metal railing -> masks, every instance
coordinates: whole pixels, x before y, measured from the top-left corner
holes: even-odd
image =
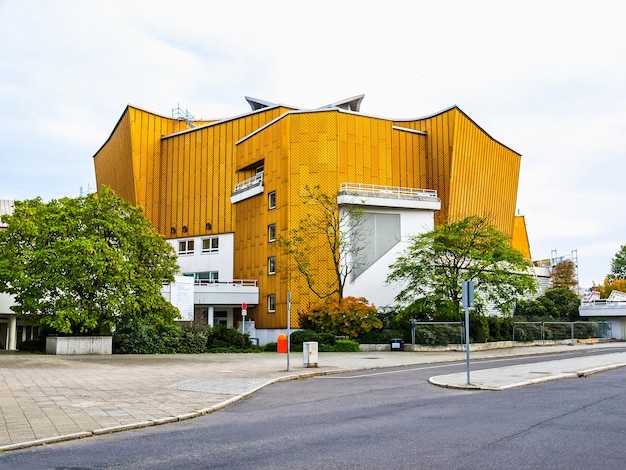
[[[240,280],[224,281],[205,279],[196,279],[194,282],[195,285],[200,286],[217,286],[232,285],[236,287],[257,287],[257,280]]]
[[[424,189],[404,187],[388,186],[354,183],[341,183],[339,192],[353,193],[357,193],[360,195],[366,194],[378,196],[384,196],[416,199],[431,198],[437,198],[437,191],[435,190]]]
[[[254,176],[236,184],[234,188],[234,193],[240,192],[252,187],[258,186],[258,185],[262,184],[263,178],[263,172],[258,172]]]

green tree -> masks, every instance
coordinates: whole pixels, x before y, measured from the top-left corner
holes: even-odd
[[[520,300],[516,306],[515,313],[516,317],[523,316],[528,321],[574,321],[579,319],[579,311],[580,299],[572,290],[566,287],[558,287],[549,289],[542,295],[532,300]]]
[[[344,288],[350,276],[357,266],[359,254],[364,248],[362,228],[363,211],[355,206],[345,206],[340,209],[337,202],[337,195],[331,196],[323,192],[319,186],[311,187],[305,186],[306,193],[303,202],[309,209],[305,218],[301,220],[298,226],[290,231],[287,237],[279,237],[278,242],[288,255],[296,272],[304,278],[310,291],[321,299],[337,295],[340,303],[344,296]],[[333,279],[327,280],[319,276],[319,259],[328,256],[333,272]]]
[[[619,250],[614,256],[611,263],[611,274],[608,276],[610,280],[615,279],[626,279],[626,245],[622,245]]]
[[[462,281],[474,281],[476,304],[491,302],[505,314],[510,313],[518,297],[536,291],[536,282],[530,271],[530,264],[520,252],[511,247],[509,239],[484,219],[471,215],[457,222],[439,226],[432,231],[412,237],[408,248],[390,267],[391,271],[387,279],[387,283],[400,282],[403,286],[396,299],[401,309],[425,310],[434,307],[448,311],[450,320],[461,319]]]
[[[140,209],[129,204],[104,185],[97,193],[77,198],[63,198],[45,203],[39,198],[15,203],[14,214],[2,218],[8,227],[0,233],[0,290],[14,295],[16,313],[48,326],[62,334],[108,334],[117,326],[136,318],[148,320],[154,324],[171,323],[179,312],[161,295],[162,281],[172,281],[174,273],[178,270],[176,253],[163,237],[157,234]]]

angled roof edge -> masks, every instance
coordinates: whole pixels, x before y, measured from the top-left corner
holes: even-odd
[[[268,101],[258,99],[247,96],[245,96],[246,101],[250,104],[252,110],[255,111],[263,108],[272,107],[277,105],[277,103],[273,103]]]
[[[363,117],[388,121],[392,123],[396,121],[394,119],[371,115],[366,115],[359,112],[337,107],[321,107],[323,108],[307,109],[293,109],[283,114],[248,134],[237,141],[234,145],[237,145],[243,142],[289,115],[313,113],[326,112],[335,112]]]
[[[349,111],[341,108],[334,108],[323,107],[325,108],[309,109],[294,109],[283,114],[272,120],[238,140],[234,145],[238,145],[248,139],[252,137],[258,133],[280,121],[280,120],[289,115],[298,114],[316,113],[321,112],[336,112],[361,116],[364,116],[361,114],[353,111]]]
[[[130,104],[127,104],[111,132],[103,144],[97,150],[92,157],[93,158],[103,149],[110,140],[116,131],[125,115],[126,115],[131,108],[156,116],[166,119],[175,120],[170,116],[166,116],[162,114],[151,111],[141,107]]]
[[[431,114],[422,117],[410,119],[399,119],[401,120],[394,119],[394,121],[399,122],[412,122],[430,119],[437,116],[444,114],[453,110],[457,110],[459,112],[464,116],[491,140],[511,151],[521,157],[523,155],[496,139],[487,132],[473,119],[466,113],[457,105],[452,105],[452,106]]]
[[[164,140],[169,138],[174,137],[187,133],[195,131],[224,123],[235,120],[240,119],[247,116],[266,111],[282,107],[291,108],[284,105],[272,105],[274,106],[260,108],[254,111],[244,113],[234,116],[220,119],[210,123],[199,126],[193,128],[180,131],[175,133],[162,136],[161,139]]]
[[[358,95],[323,106],[319,109],[328,108],[337,108],[344,109],[350,111],[359,112],[361,103],[365,95],[363,94]]]
[[[92,158],[95,158],[100,151],[105,147],[112,137],[113,135],[116,131],[125,115],[128,113],[129,108],[131,108],[131,105],[127,104],[115,125],[107,138],[104,142],[93,155]]]

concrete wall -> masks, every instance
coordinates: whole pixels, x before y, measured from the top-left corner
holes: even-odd
[[[46,338],[46,354],[65,355],[103,355],[112,354],[112,337],[108,336],[71,337],[60,337],[50,336]]]

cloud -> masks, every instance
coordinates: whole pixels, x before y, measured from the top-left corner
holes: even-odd
[[[626,65],[621,59],[626,46],[621,13],[614,2],[550,1],[503,2],[494,0],[421,2],[407,0],[382,3],[325,0],[304,4],[283,0],[218,2],[186,1],[183,5],[161,0],[62,0],[51,2],[7,0],[0,3],[0,41],[7,46],[0,49],[0,159],[4,166],[0,178],[0,198],[16,198],[75,196],[82,186],[96,185],[91,157],[104,142],[128,103],[166,115],[179,105],[199,118],[220,118],[249,111],[244,95],[297,106],[317,107],[364,92],[366,96],[361,108],[364,113],[400,119],[424,116],[456,104],[497,140],[522,154],[518,207],[526,216],[533,255],[544,257],[553,251],[578,250],[581,279],[598,279],[608,271],[611,257],[624,241],[623,176],[626,165]]]

